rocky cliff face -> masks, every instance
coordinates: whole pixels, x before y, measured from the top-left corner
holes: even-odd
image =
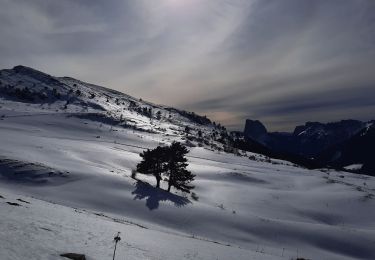
[[[268,133],[266,128],[265,127],[261,122],[257,120],[253,120],[247,119],[246,122],[244,131],[244,135],[246,138],[250,138],[259,142],[263,142],[266,140],[264,140],[267,136]]]
[[[372,122],[368,122],[366,126],[360,131],[349,139],[345,141],[332,146],[322,152],[317,159],[324,164],[329,165],[335,167],[344,167],[351,170],[360,172],[372,175],[375,175],[375,162],[373,158],[375,146],[375,124],[372,120]],[[350,167],[354,165],[358,165],[355,170]]]
[[[341,168],[353,165],[362,165],[357,171],[375,176],[375,166],[372,158],[374,153],[375,127],[374,121],[364,122],[356,120],[345,120],[330,123],[308,122],[303,125],[297,126],[292,133],[276,133],[268,132],[264,125],[260,121],[247,119],[245,127],[244,134],[249,143],[255,141],[264,145],[272,154],[279,155],[298,156],[302,158],[311,159],[319,165],[331,166]]]
[[[245,127],[244,134],[246,138],[254,140],[265,145],[272,150],[279,152],[285,152],[300,155],[306,157],[314,157],[320,154],[321,152],[334,145],[345,141],[360,132],[366,125],[366,123],[356,120],[344,120],[337,122],[330,123],[308,122],[302,125],[296,127],[293,133],[276,133],[268,132],[264,125],[260,121],[247,119]]]
[[[345,141],[349,139],[360,131],[365,127],[366,123],[356,120],[342,120],[342,121],[330,123],[308,122],[304,125],[296,127],[293,133],[293,137],[296,141],[296,151],[302,155],[313,157],[317,156],[321,152],[329,147],[334,145]]]

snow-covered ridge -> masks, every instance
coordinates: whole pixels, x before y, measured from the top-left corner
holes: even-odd
[[[196,132],[200,131],[205,134],[209,134],[216,129],[221,130],[212,124],[210,120],[204,116],[200,116],[193,113],[184,111],[169,107],[155,104],[139,99],[135,98],[123,93],[103,87],[88,83],[68,77],[54,77],[39,71],[23,66],[17,66],[12,69],[0,70],[0,97],[6,102],[10,100],[13,105],[4,105],[4,107],[8,107],[15,111],[21,112],[60,113],[71,114],[76,113],[81,117],[87,114],[93,119],[93,115],[97,115],[101,114],[97,120],[101,120],[105,117],[112,121],[122,125],[148,131],[168,133],[172,135],[181,134],[185,131],[187,125],[191,131]]]

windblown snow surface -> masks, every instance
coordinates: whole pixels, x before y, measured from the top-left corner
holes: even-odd
[[[183,135],[169,130],[178,127],[171,123],[164,123],[165,132],[147,132],[95,120],[75,107],[70,110],[60,110],[50,105],[27,104],[0,98],[0,259],[63,259],[58,255],[69,252],[82,253],[89,259],[112,259],[114,245],[113,238],[119,231],[122,238],[117,247],[116,259],[298,259],[375,259],[375,181],[373,177],[329,170],[307,170],[284,161],[272,160],[268,162],[261,160],[262,156],[253,154],[258,160],[251,160],[246,156],[239,156],[212,149],[206,146],[189,148],[189,169],[196,175],[194,197],[174,190],[170,193],[154,188],[154,178],[137,174],[137,180],[131,178],[131,171],[140,160],[139,153],[145,149],[183,139]],[[152,123],[134,114],[132,120],[152,129]]]

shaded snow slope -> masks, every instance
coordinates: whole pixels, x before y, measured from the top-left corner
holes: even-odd
[[[33,260],[50,259],[63,259],[60,254],[71,252],[85,254],[87,260],[93,260],[112,259],[114,247],[113,238],[119,231],[122,239],[117,246],[116,259],[136,260],[141,259],[159,260],[192,259],[230,259],[234,256],[238,259],[287,259],[260,251],[263,249],[256,251],[247,250],[236,247],[219,244],[215,242],[180,234],[175,234],[148,229],[123,219],[109,217],[103,214],[84,210],[61,206],[32,198],[18,195],[7,190],[0,189],[0,242],[0,259],[4,260],[25,259]],[[16,206],[7,203],[17,203]]]
[[[251,259],[252,253],[262,248],[265,253],[279,257],[284,256],[292,257],[301,256],[313,259],[373,259],[375,240],[374,196],[375,182],[372,177],[336,172],[311,171],[291,166],[281,161],[272,163],[253,161],[247,158],[201,148],[191,148],[189,155],[189,167],[197,177],[194,183],[198,201],[175,191],[171,194],[153,188],[154,179],[139,175],[139,182],[130,178],[131,171],[140,160],[139,153],[142,149],[173,140],[170,136],[141,132],[60,114],[50,115],[30,114],[25,116],[13,111],[1,111],[5,115],[0,125],[1,184],[1,189],[10,189],[14,192],[67,206],[120,218],[147,228],[153,232],[161,232],[170,243],[176,241],[176,252],[182,255],[185,250],[198,252],[198,256],[191,259],[217,259],[180,239],[166,234],[173,234],[213,241],[236,248],[241,248],[240,252],[234,252],[235,257],[226,259]],[[84,227],[78,222],[77,229],[101,238],[107,230],[100,231],[95,228]],[[23,170],[23,176],[34,176],[39,166],[44,181],[38,184],[28,177],[22,181],[18,171]],[[65,250],[64,243],[58,239],[50,245]],[[87,246],[81,245],[79,249],[94,252],[88,240]],[[106,236],[112,236],[116,228],[112,228]],[[18,216],[14,221],[27,221]],[[36,209],[35,222],[39,218]],[[157,253],[154,259],[164,259],[159,257]],[[222,251],[217,251],[219,259]],[[63,222],[62,228],[69,224]],[[2,248],[6,252],[11,248]],[[12,174],[19,176],[12,178]]]

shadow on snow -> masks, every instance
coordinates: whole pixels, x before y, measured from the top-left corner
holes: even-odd
[[[34,184],[45,185],[43,184],[56,185],[65,183],[72,180],[67,173],[61,172],[42,164],[16,160],[0,156],[0,179],[7,181],[25,184]]]
[[[190,200],[184,197],[176,195],[161,189],[156,188],[147,183],[141,181],[137,181],[135,190],[131,194],[135,195],[134,200],[141,200],[146,199],[146,205],[150,211],[158,208],[160,203],[160,201],[169,201],[173,203],[175,207],[182,207],[190,203],[191,203]]]

